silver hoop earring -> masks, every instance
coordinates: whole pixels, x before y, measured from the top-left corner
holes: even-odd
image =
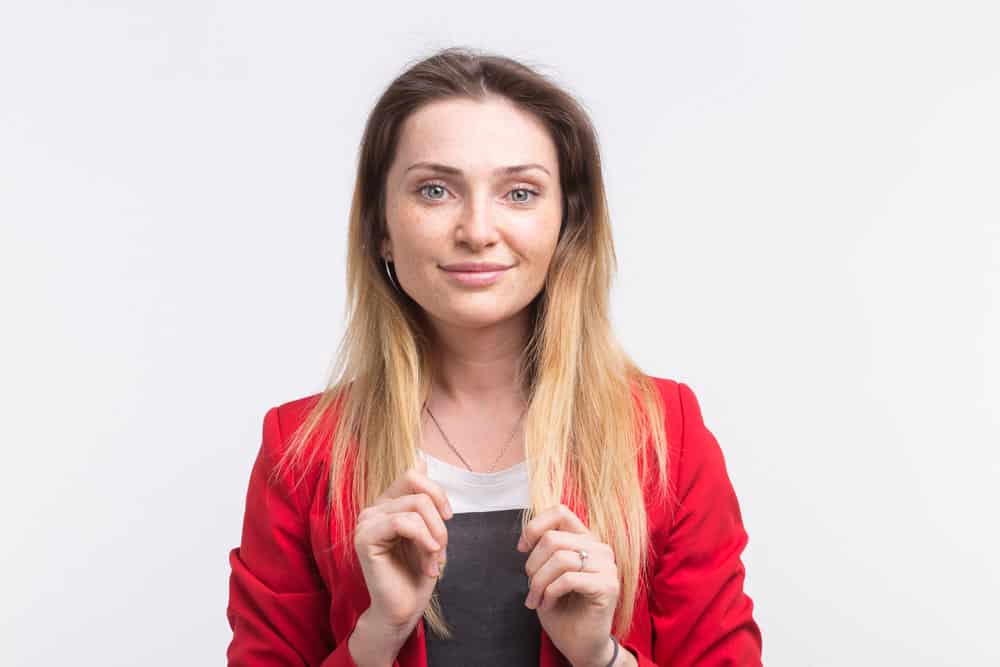
[[[393,286],[396,291],[400,291],[396,283],[391,274],[388,261],[384,257],[383,259],[384,264],[386,272],[389,279]]]

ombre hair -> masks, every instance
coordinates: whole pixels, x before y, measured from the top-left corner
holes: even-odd
[[[407,117],[429,102],[455,98],[481,100],[499,94],[543,122],[557,148],[564,212],[558,240],[542,290],[530,305],[531,333],[517,368],[529,404],[524,416],[526,462],[530,481],[530,507],[522,514],[522,528],[538,513],[563,501],[582,519],[592,533],[612,547],[619,574],[620,598],[611,632],[620,638],[628,634],[639,589],[647,585],[649,540],[645,492],[660,494],[647,502],[674,504],[668,481],[668,453],[662,396],[654,380],[643,373],[623,350],[611,330],[609,296],[616,263],[596,132],[583,106],[548,77],[512,59],[465,48],[447,48],[411,65],[387,87],[368,117],[361,143],[349,223],[347,267],[347,322],[329,382],[292,437],[274,473],[309,456],[308,469],[319,450],[325,460],[326,508],[333,532],[332,544],[342,546],[344,562],[354,563],[353,535],[359,511],[373,502],[397,477],[415,464],[421,436],[421,408],[429,392],[434,356],[426,316],[416,302],[393,286],[383,268],[379,243],[386,233],[385,210],[386,179]],[[423,617],[438,636],[451,637],[435,591]],[[314,437],[321,447],[307,447]]]

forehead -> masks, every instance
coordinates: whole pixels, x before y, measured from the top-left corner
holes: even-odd
[[[497,167],[534,162],[544,164],[553,176],[557,174],[558,159],[556,147],[543,123],[532,114],[519,108],[504,97],[491,96],[483,100],[460,98],[436,101],[420,107],[403,122],[394,169],[399,171],[418,161],[430,161],[448,164],[467,172],[489,174]]]

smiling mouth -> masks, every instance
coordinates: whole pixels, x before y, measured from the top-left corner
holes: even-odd
[[[442,267],[445,272],[453,281],[463,285],[472,286],[484,286],[493,284],[501,278],[509,269],[509,267],[503,268],[486,269],[478,268],[471,270],[460,270],[446,269]]]
[[[475,272],[492,272],[505,270],[513,267],[496,263],[481,262],[483,263],[466,262],[468,263],[458,263],[440,266],[447,271],[468,273]]]

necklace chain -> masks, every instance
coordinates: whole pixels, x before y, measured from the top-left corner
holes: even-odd
[[[427,412],[445,441],[460,459],[470,472],[474,472],[472,468],[458,450],[454,446],[433,414],[427,404],[426,399],[423,407]],[[487,473],[492,473],[513,440],[525,411],[526,405],[520,415],[516,424],[507,442]]]

